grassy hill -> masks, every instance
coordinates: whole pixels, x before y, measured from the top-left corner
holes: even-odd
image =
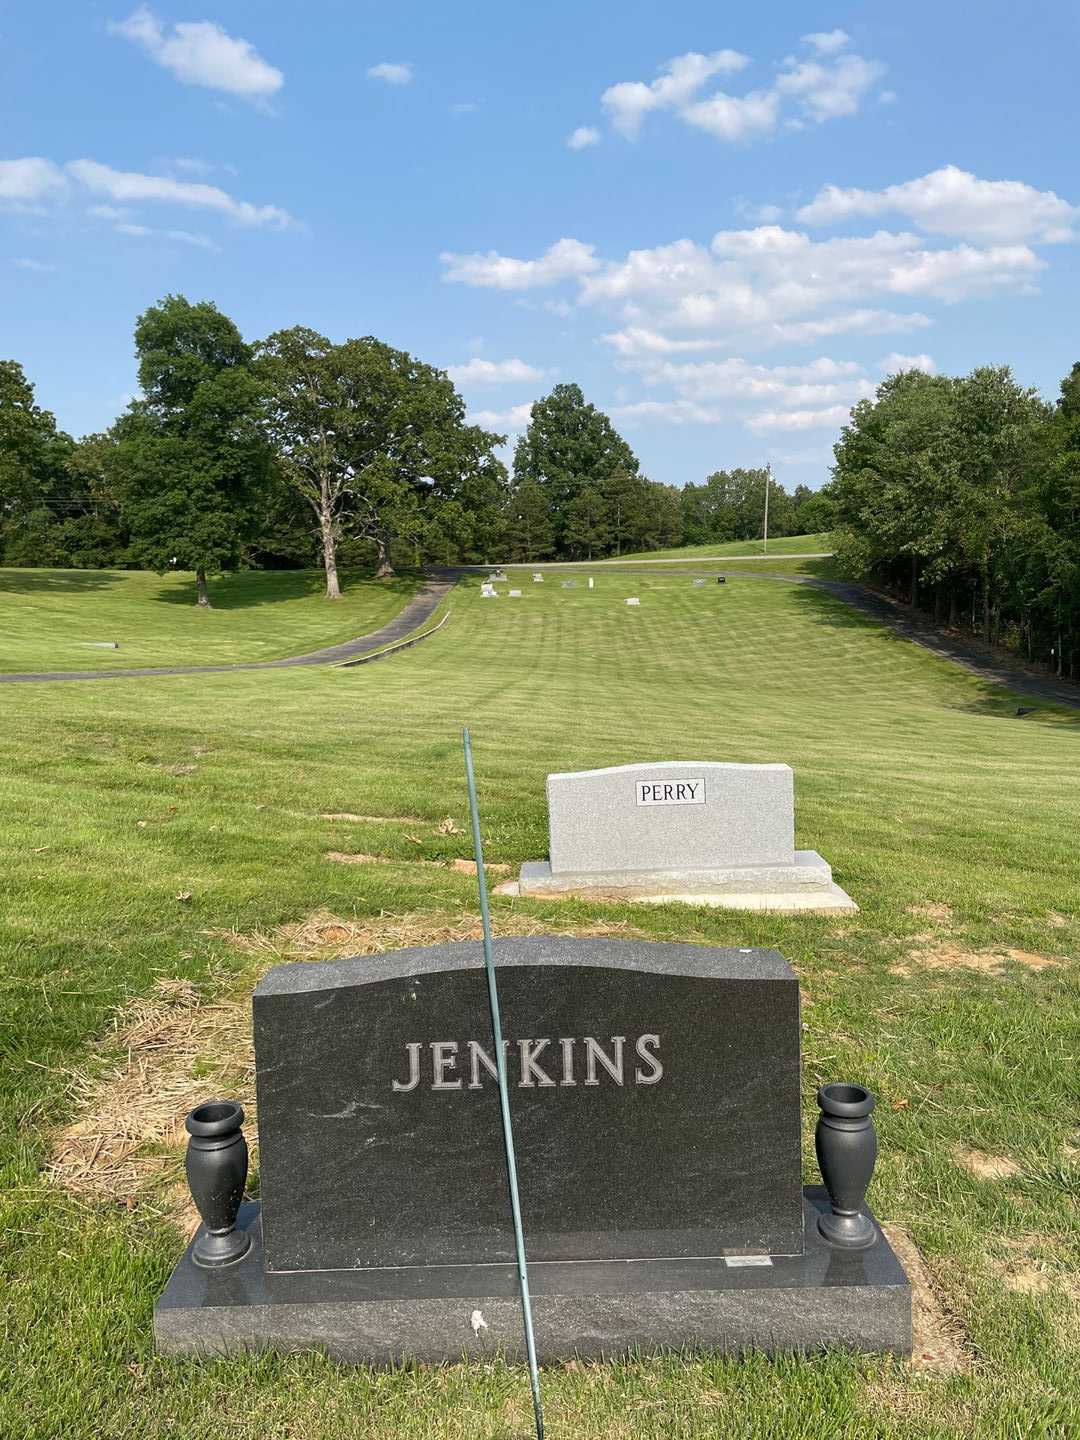
[[[770,538],[766,546],[762,540],[738,541],[675,548],[644,552],[634,552],[621,556],[618,560],[645,560],[710,558],[714,557],[739,558],[754,556],[813,555],[829,554],[832,548],[831,537],[827,532],[805,535]],[[593,563],[619,563],[612,558],[607,562]]]
[[[521,601],[479,599],[479,576],[455,591],[451,622],[425,645],[376,666],[0,688],[0,756],[5,824],[0,914],[0,1277],[4,1286],[0,1434],[73,1440],[364,1436],[364,1440],[494,1440],[529,1433],[529,1389],[521,1371],[485,1366],[373,1374],[309,1356],[180,1365],[153,1356],[150,1311],[183,1244],[174,1222],[182,1153],[175,1124],[190,1094],[250,1094],[247,996],[260,971],[282,959],[315,959],[476,933],[475,883],[445,863],[469,855],[459,727],[472,726],[489,861],[513,866],[546,853],[546,773],[664,757],[789,762],[796,770],[797,844],[823,853],[862,912],[847,918],[494,899],[495,928],[628,933],[707,944],[776,947],[795,964],[803,987],[805,1164],[812,1178],[813,1089],[822,1078],[858,1079],[877,1092],[881,1158],[870,1199],[882,1218],[910,1233],[924,1255],[944,1358],[915,1367],[838,1355],[778,1361],[680,1357],[551,1370],[543,1377],[550,1432],[567,1440],[717,1435],[904,1440],[965,1435],[1063,1437],[1080,1432],[1075,1054],[1080,997],[1080,878],[1075,855],[1080,719],[1046,706],[1017,719],[1017,699],[906,643],[823,593],[746,578],[699,588],[678,574],[598,576],[596,590],[527,585]],[[85,594],[86,616],[110,591]]]
[[[211,582],[213,609],[200,609],[195,604],[194,576],[183,573],[160,576],[146,572],[0,568],[0,671],[111,669],[166,665],[227,663],[282,658],[344,641],[373,630],[395,616],[419,586],[415,575],[380,582],[364,576],[342,576],[343,598],[330,604],[323,599],[324,581],[322,571],[242,572]],[[102,647],[101,642],[119,642],[117,650]]]

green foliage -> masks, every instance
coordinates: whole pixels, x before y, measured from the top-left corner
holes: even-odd
[[[197,572],[200,603],[205,603],[205,576],[241,566],[260,522],[270,479],[270,458],[257,425],[258,386],[250,365],[250,353],[234,324],[209,302],[193,305],[181,296],[169,296],[140,316],[135,332],[143,399],[135,400],[113,429],[113,447],[104,460],[108,481],[130,532],[129,557],[136,564],[161,573],[177,569]]]
[[[872,578],[903,591],[912,604],[929,603],[937,618],[976,629],[989,641],[1003,642],[1054,665],[1059,674],[1076,674],[1080,648],[1080,366],[1064,381],[1059,405],[1051,411],[1033,390],[1019,386],[1006,367],[982,367],[960,378],[908,372],[888,377],[871,399],[856,406],[835,450],[834,479],[826,494],[838,528],[837,555],[846,572]]]
[[[343,537],[372,542],[381,574],[391,573],[391,547],[395,541],[419,551],[426,540],[436,552],[452,550],[459,559],[481,550],[500,513],[506,473],[492,451],[501,438],[465,422],[464,403],[446,374],[370,336],[335,344],[312,330],[298,327],[274,333],[256,347],[256,370],[262,395],[261,422],[285,482],[312,510],[326,570],[328,599],[339,595],[335,556]]]

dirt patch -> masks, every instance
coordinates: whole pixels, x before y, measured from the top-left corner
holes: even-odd
[[[250,994],[263,972],[283,961],[319,961],[342,955],[371,955],[408,947],[481,938],[480,918],[465,912],[386,915],[353,920],[318,910],[299,922],[267,932],[208,931],[251,959],[242,976],[231,979],[226,993],[211,999],[185,979],[159,978],[148,996],[136,997],[118,1010],[91,1063],[70,1074],[69,1089],[77,1115],[53,1136],[46,1173],[54,1183],[93,1200],[151,1208],[192,1233],[198,1220],[183,1178],[186,1113],[212,1096],[227,1096],[241,1102],[247,1115],[246,1133],[254,1158],[257,1148]],[[524,915],[493,916],[495,935],[549,934],[557,927]],[[640,937],[642,933],[623,922],[596,922],[567,932],[580,936]]]
[[[952,1158],[955,1164],[977,1178],[988,1181],[994,1181],[1009,1178],[1018,1174],[1020,1170],[1019,1164],[1010,1157],[958,1146],[952,1152]]]
[[[456,858],[449,862],[449,868],[454,872],[473,876],[477,875],[477,866],[475,861],[460,858]],[[485,862],[485,869],[489,874],[504,875],[511,873],[512,868],[509,864]]]
[[[954,913],[952,907],[942,902],[928,902],[923,904],[907,906],[907,913],[941,924],[950,922],[953,918]]]
[[[325,812],[320,814],[320,818],[326,820],[362,823],[394,824],[398,823],[415,825],[424,823],[419,817],[411,816],[384,816],[360,814],[352,812]]]
[[[1065,928],[1069,923],[1067,917],[1055,911],[1049,911],[1047,914],[1047,923],[1051,928],[1056,929]]]
[[[1059,966],[1062,962],[1060,958],[1020,949],[1010,948],[1005,952],[1008,958],[1033,970],[1038,971]]]
[[[972,951],[952,942],[942,942],[927,948],[918,948],[908,951],[907,959],[890,967],[890,973],[903,976],[912,976],[911,962],[921,969],[938,971],[963,969],[998,976],[1004,975],[1006,961],[1010,960],[1035,972],[1060,966],[1061,958],[1013,948],[1002,951]]]
[[[913,1338],[911,1367],[943,1376],[971,1373],[974,1356],[973,1347],[962,1324],[949,1307],[945,1295],[934,1279],[913,1238],[905,1228],[895,1225],[883,1225],[883,1231],[901,1262],[911,1284]]]
[[[388,864],[392,863],[388,858],[364,853],[329,851],[325,853],[324,858],[335,863],[353,865],[378,864]]]
[[[1014,1293],[1033,1296],[1045,1295],[1062,1297],[1074,1304],[1080,1304],[1080,1276],[1064,1254],[1054,1236],[1031,1232],[1002,1241],[1009,1252],[1008,1258],[991,1260],[991,1265],[1008,1289]]]

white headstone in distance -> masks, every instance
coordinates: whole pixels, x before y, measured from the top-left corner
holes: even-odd
[[[534,583],[543,583],[543,575],[540,573],[534,573],[532,577]]]
[[[640,599],[637,597],[631,597],[626,599],[625,603],[629,606],[640,606]]]
[[[508,593],[510,598],[521,598],[523,592],[519,589],[510,589]]]
[[[590,576],[588,579],[588,588],[593,590],[594,586],[594,579]]]

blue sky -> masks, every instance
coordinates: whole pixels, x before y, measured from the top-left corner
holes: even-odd
[[[60,4],[0,4],[0,357],[18,359],[61,424],[77,435],[106,427],[135,390],[131,335],[135,315],[169,290],[216,301],[250,339],[301,322],[338,339],[371,333],[452,371],[475,417],[511,433],[526,424],[529,403],[559,381],[573,380],[617,421],[653,479],[681,485],[720,467],[769,461],[784,484],[822,484],[846,409],[901,362],[959,373],[979,363],[1004,363],[1050,398],[1080,352],[1076,244],[1080,229],[1075,70],[1080,14],[1072,4],[757,5],[564,2],[541,6],[308,0],[304,5],[213,0]]]

